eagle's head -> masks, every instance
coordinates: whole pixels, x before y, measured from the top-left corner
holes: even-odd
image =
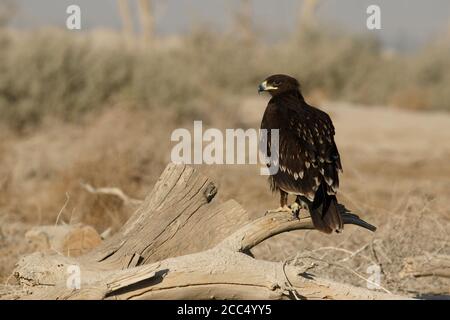
[[[274,96],[287,92],[292,91],[299,91],[300,87],[299,82],[294,78],[290,76],[282,74],[275,74],[277,75],[272,75],[267,78],[259,85],[258,90],[259,93],[266,91],[270,93],[273,97]]]

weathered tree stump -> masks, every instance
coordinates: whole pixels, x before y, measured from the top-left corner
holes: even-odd
[[[220,202],[213,198],[218,193],[214,183],[189,166],[169,164],[151,192],[124,226],[115,234],[89,253],[76,258],[63,256],[59,254],[37,253],[22,258],[13,272],[19,283],[26,287],[26,299],[290,299],[294,298],[315,299],[395,299],[399,297],[318,278],[306,273],[299,267],[281,263],[257,260],[245,254],[259,243],[277,234],[293,230],[313,228],[310,217],[295,219],[284,213],[267,215],[249,223],[246,211],[234,200]],[[67,285],[68,271],[73,265],[80,269],[80,289],[73,289]],[[348,212],[343,212],[344,223],[357,225],[370,229],[375,228]]]

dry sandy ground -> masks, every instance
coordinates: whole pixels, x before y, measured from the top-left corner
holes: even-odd
[[[298,231],[274,237],[253,250],[255,256],[263,259],[280,260],[302,258],[315,264],[314,273],[362,286],[366,286],[367,268],[374,264],[381,265],[382,285],[386,290],[417,296],[439,294],[450,295],[450,280],[436,277],[419,278],[401,277],[401,271],[406,257],[427,254],[450,254],[450,113],[413,113],[389,108],[361,107],[337,103],[324,103],[335,124],[337,144],[340,150],[344,167],[338,199],[365,219],[379,227],[375,234],[348,225],[343,234],[330,236],[311,231]],[[40,223],[53,223],[66,198],[66,191],[70,196],[70,202],[61,218],[67,222],[80,220],[94,225],[100,233],[108,227],[118,228],[130,213],[123,209],[112,199],[100,199],[88,194],[79,188],[79,181],[83,180],[95,185],[120,187],[133,197],[142,198],[148,192],[169,159],[171,131],[175,128],[192,122],[180,122],[168,113],[157,119],[148,115],[116,108],[83,126],[53,124],[31,136],[24,138],[12,138],[0,144],[0,157],[2,165],[0,172],[0,222],[0,278],[6,281],[19,254],[33,250],[23,240],[23,233],[32,225]],[[246,208],[251,219],[278,205],[278,196],[270,193],[265,177],[258,175],[259,166],[253,165],[229,166],[201,166],[201,170],[212,177],[219,185],[219,199],[234,198]],[[252,97],[208,117],[208,125],[224,128],[257,128],[266,103],[266,97]]]

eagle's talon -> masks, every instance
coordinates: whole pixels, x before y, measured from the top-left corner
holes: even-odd
[[[291,213],[292,213],[292,211],[289,207],[285,205],[285,206],[277,208],[278,209],[268,210],[266,211],[265,215],[276,213],[284,212]]]
[[[297,202],[293,202],[289,207],[291,210],[293,219],[299,219],[299,216],[301,207]]]

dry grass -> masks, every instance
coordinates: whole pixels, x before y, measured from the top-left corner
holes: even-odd
[[[401,278],[399,274],[405,258],[426,253],[450,254],[450,242],[448,236],[450,229],[449,210],[450,168],[448,164],[450,131],[450,116],[444,113],[435,114],[415,113],[379,108],[359,108],[329,103],[327,109],[333,117],[337,131],[337,140],[343,158],[344,172],[339,199],[366,219],[380,227],[375,234],[349,226],[343,235],[325,236],[316,232],[295,232],[278,236],[262,244],[254,250],[256,256],[272,260],[291,259],[298,255],[309,255],[326,262],[318,262],[315,272],[327,277],[359,285],[366,285],[360,276],[367,277],[366,268],[375,262],[381,264],[383,272],[382,285],[389,290],[416,295],[425,294],[448,294],[449,281],[438,278]],[[11,135],[2,145],[3,155],[2,176],[9,177],[3,186],[0,210],[9,220],[3,226],[5,235],[10,225],[15,229],[4,238],[3,246],[10,258],[4,266],[4,278],[12,268],[12,262],[21,253],[32,250],[19,240],[27,227],[36,224],[53,223],[66,200],[66,192],[71,197],[60,219],[68,223],[81,221],[94,225],[100,233],[111,226],[115,231],[132,212],[115,197],[89,194],[79,184],[81,180],[98,187],[106,186],[119,187],[134,198],[142,198],[148,193],[169,160],[171,131],[178,127],[192,127],[191,121],[183,122],[171,111],[154,114],[143,111],[134,111],[116,106],[80,126],[52,122],[29,137]],[[209,175],[218,183],[220,199],[234,198],[246,208],[252,217],[260,216],[264,211],[277,205],[277,195],[271,195],[265,178],[258,174],[259,166],[199,166],[200,170]],[[253,97],[231,105],[224,112],[220,109],[213,111],[209,125],[220,128],[257,127],[265,102],[265,97]],[[359,252],[350,257],[343,250]],[[16,229],[19,224],[22,229],[19,233]],[[434,141],[431,149],[429,140]]]

